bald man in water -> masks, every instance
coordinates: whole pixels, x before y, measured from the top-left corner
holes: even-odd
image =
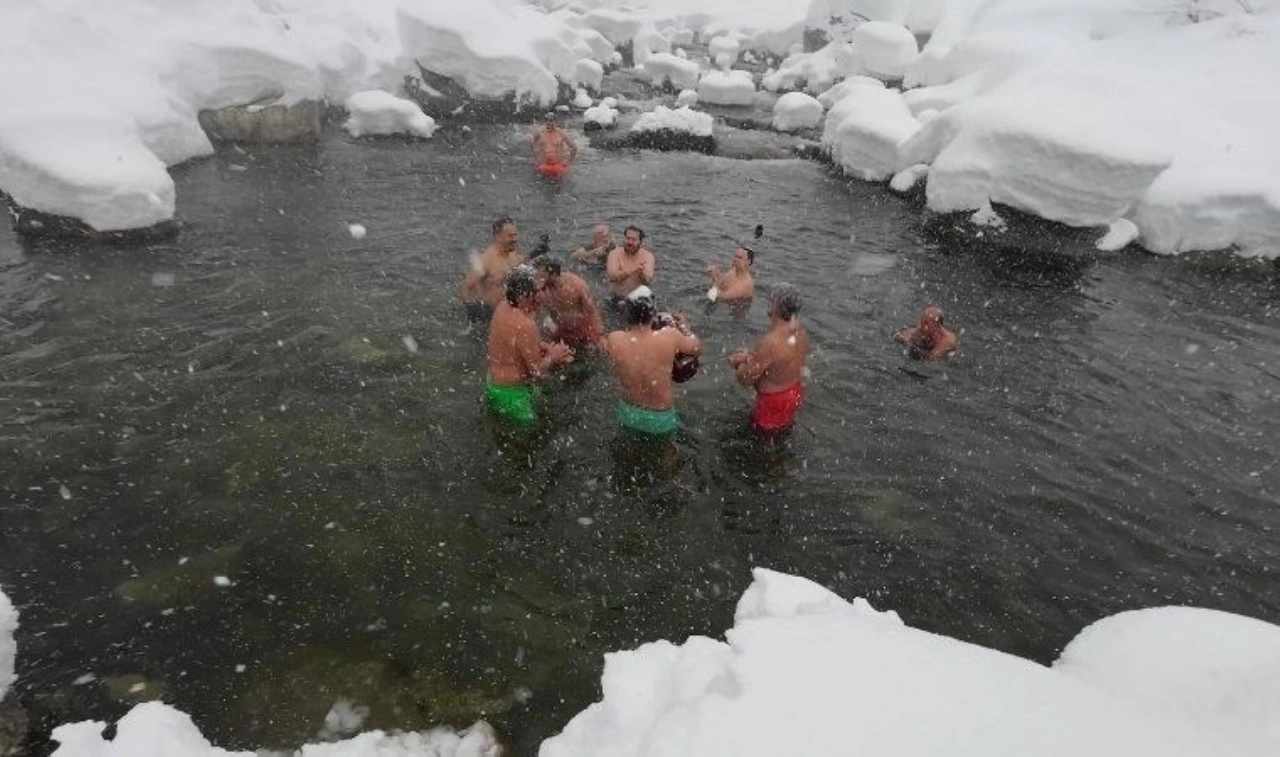
[[[609,225],[605,223],[598,223],[593,228],[593,237],[590,245],[584,245],[571,252],[569,256],[574,262],[593,263],[602,263],[614,246]]]
[[[771,326],[751,350],[739,349],[729,356],[729,361],[741,385],[755,388],[757,400],[751,416],[757,431],[768,433],[781,431],[791,426],[803,401],[804,393],[803,374],[807,358],[809,339],[807,331],[797,316],[801,303],[799,291],[789,284],[777,284],[770,293],[768,314]]]
[[[923,311],[916,326],[903,329],[895,334],[894,339],[908,347],[912,357],[921,360],[935,360],[947,358],[955,351],[958,345],[958,339],[955,333],[945,327],[943,311],[938,306],[928,306]]]

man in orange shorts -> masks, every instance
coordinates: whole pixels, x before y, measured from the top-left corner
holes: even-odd
[[[601,315],[586,281],[574,273],[563,271],[560,262],[553,257],[541,256],[533,262],[539,273],[539,305],[547,311],[555,326],[548,338],[553,341],[562,341],[572,346],[596,346],[604,333]]]
[[[570,164],[576,157],[578,149],[572,138],[559,126],[555,111],[549,111],[545,117],[544,126],[536,131],[533,137],[533,151],[538,173],[546,179],[561,179],[567,172]]]
[[[804,394],[803,376],[808,350],[808,333],[797,317],[801,302],[799,291],[789,284],[779,284],[773,288],[769,296],[769,311],[770,327],[751,350],[739,349],[728,357],[740,383],[756,389],[757,399],[751,418],[757,430],[764,433],[780,432],[791,426],[803,400]]]

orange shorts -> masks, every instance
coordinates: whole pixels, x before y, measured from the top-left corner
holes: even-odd
[[[767,432],[780,431],[791,425],[802,403],[804,395],[804,387],[802,383],[797,383],[790,387],[777,392],[759,393],[752,415],[753,423],[758,430]]]
[[[568,164],[559,162],[550,161],[546,161],[538,164],[537,171],[542,177],[549,179],[562,179],[567,173],[569,168]]]

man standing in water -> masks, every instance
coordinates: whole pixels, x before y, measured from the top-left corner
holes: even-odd
[[[564,272],[559,261],[551,257],[543,256],[536,259],[534,265],[539,271],[539,290],[542,294],[539,304],[548,311],[555,327],[549,338],[555,341],[562,341],[574,347],[582,345],[595,347],[604,333],[602,320],[588,284],[579,276],[571,272]]]
[[[655,274],[655,259],[652,253],[641,246],[645,236],[644,232],[639,227],[632,225],[625,229],[623,246],[613,249],[608,255],[606,263],[606,274],[612,290],[614,305],[621,308],[626,297],[638,287],[651,285]]]
[[[578,149],[572,138],[559,125],[555,111],[548,111],[545,116],[544,126],[536,131],[533,137],[533,148],[534,158],[538,173],[546,179],[561,179],[567,172],[570,164],[576,157]]]
[[[722,271],[718,265],[709,265],[706,272],[711,280],[711,288],[708,292],[708,297],[711,301],[744,302],[751,299],[754,294],[754,281],[751,269],[753,265],[755,254],[752,248],[740,245],[734,253],[731,268],[727,271]]]
[[[803,373],[807,357],[809,342],[807,331],[796,316],[802,303],[798,290],[789,283],[775,286],[769,296],[769,310],[770,328],[758,341],[752,350],[739,349],[729,356],[729,361],[740,383],[756,390],[757,400],[751,416],[757,431],[768,433],[781,431],[791,426],[804,398]]]
[[[604,339],[603,344],[620,384],[621,398],[618,410],[618,418],[622,428],[652,436],[664,436],[675,432],[680,425],[674,406],[672,370],[677,354],[700,356],[701,348],[698,338],[673,327],[654,330],[652,322],[657,313],[656,303],[652,292],[644,285],[630,293],[624,301],[627,329],[612,332]]]
[[[938,306],[929,306],[924,309],[916,326],[903,329],[895,334],[894,340],[907,346],[912,357],[921,360],[933,360],[947,358],[956,350],[958,343],[957,336],[943,325],[943,312]]]
[[[536,296],[536,272],[530,265],[519,265],[511,269],[505,280],[504,298],[496,307],[489,332],[487,370],[485,389],[487,404],[501,418],[524,426],[536,421],[532,380],[546,374],[552,367],[573,362],[573,351],[562,342],[544,343],[539,339],[535,316],[537,311]]]
[[[470,270],[461,285],[459,295],[466,308],[469,324],[488,322],[493,315],[495,307],[503,297],[503,284],[505,276],[515,266],[523,262],[524,258],[518,251],[518,230],[515,221],[508,216],[494,221],[490,245],[477,257],[473,257]]]
[[[614,246],[608,224],[600,223],[593,226],[593,238],[590,245],[584,245],[571,252],[569,256],[574,262],[593,263],[602,263]]]

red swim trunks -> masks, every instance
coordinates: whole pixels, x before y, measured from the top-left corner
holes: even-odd
[[[550,161],[546,161],[538,164],[537,171],[542,177],[549,179],[562,179],[567,173],[569,168],[568,164],[559,162]]]
[[[758,430],[767,432],[780,431],[790,426],[803,401],[804,387],[802,383],[797,383],[790,387],[777,392],[759,393],[752,415],[752,420]]]
[[[598,342],[602,335],[595,327],[593,322],[585,320],[575,324],[557,327],[552,337],[555,340],[559,340],[571,345],[578,344],[588,344],[593,345]]]

